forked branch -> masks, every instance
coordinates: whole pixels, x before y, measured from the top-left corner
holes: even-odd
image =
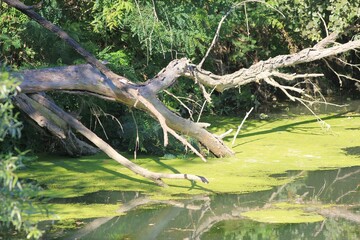
[[[43,96],[38,94],[34,94],[30,97],[48,109],[68,123],[71,127],[75,129],[81,134],[105,153],[111,158],[132,171],[146,178],[150,179],[160,186],[167,186],[162,180],[163,178],[176,179],[184,179],[196,181],[200,181],[204,183],[208,183],[208,180],[204,177],[195,175],[187,174],[172,174],[160,173],[152,172],[132,162],[126,158],[121,155],[107,143],[86,127],[80,122],[72,116],[60,108],[55,104]]]

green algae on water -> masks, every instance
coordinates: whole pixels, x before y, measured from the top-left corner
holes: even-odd
[[[103,154],[75,159],[48,155],[42,156],[36,161],[20,172],[20,177],[33,179],[45,187],[43,192],[45,196],[64,198],[79,196],[98,191],[137,191],[152,195],[155,198],[170,199],[175,195],[191,195],[221,193],[242,193],[266,190],[295,180],[291,178],[278,178],[274,176],[290,171],[307,171],[355,166],[360,166],[360,158],[355,150],[359,148],[360,124],[360,114],[354,114],[343,116],[322,116],[325,121],[331,125],[331,129],[325,129],[311,116],[303,116],[283,119],[253,120],[247,120],[234,145],[235,156],[217,159],[209,157],[207,163],[202,162],[199,158],[189,156],[185,158],[171,158],[151,156],[139,156],[134,162],[152,171],[173,173],[178,172],[204,176],[209,179],[210,184],[196,183],[184,180],[163,179],[170,186],[163,189],[151,181],[135,174]],[[220,134],[231,128],[236,129],[241,119],[229,118],[214,118],[210,121],[215,123],[209,130],[215,133]],[[229,135],[223,140],[230,146],[233,137]]]
[[[241,215],[250,219],[258,222],[269,223],[306,223],[323,221],[324,217],[316,213],[312,213],[306,212],[300,209],[263,209],[259,210],[255,210],[243,213]]]
[[[36,215],[31,217],[39,221],[50,220],[56,220],[79,219],[83,219],[105,217],[110,217],[119,216],[124,214],[117,211],[120,208],[121,204],[82,204],[78,203],[74,204],[56,204],[52,203],[47,205],[48,215]]]

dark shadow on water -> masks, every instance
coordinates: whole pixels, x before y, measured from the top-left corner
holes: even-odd
[[[54,198],[48,201],[51,203],[68,204],[74,203],[89,204],[111,204],[126,203],[138,197],[143,196],[144,196],[141,192],[127,191],[97,191],[99,192],[89,193],[82,196],[69,198]]]
[[[195,189],[201,190],[204,191],[211,193],[215,193],[215,192],[209,189],[202,186],[198,185],[195,181],[189,180],[190,184],[190,187],[186,187],[178,185],[172,185],[174,184],[169,185],[172,187],[183,188],[188,188],[189,191]],[[164,163],[164,161],[158,160],[154,160],[154,162],[163,167],[172,171],[174,173],[178,174],[182,173],[180,172],[176,169],[173,167],[169,165]]]
[[[317,121],[314,117],[314,119],[306,120],[299,122],[298,122],[287,124],[272,128],[273,129],[264,130],[256,132],[243,133],[241,136],[243,138],[247,137],[260,135],[273,133],[276,132],[293,132],[294,128],[295,127],[307,124],[316,122]],[[338,113],[340,114],[333,115],[326,117],[322,118],[323,121],[327,120],[339,118],[344,118],[344,116],[343,115],[347,113]],[[307,131],[309,135],[318,135],[317,133],[313,133],[313,131]],[[308,127],[304,129],[313,129],[312,127]]]
[[[252,139],[254,140],[242,142],[232,147],[235,148],[236,148],[242,145],[243,145],[254,142],[258,141],[264,138],[259,138],[255,139]]]
[[[360,157],[360,146],[357,146],[353,147],[349,147],[340,149],[344,151],[346,155],[355,155]]]
[[[105,172],[109,173],[117,177],[118,177],[132,181],[145,184],[156,186],[159,186],[156,183],[149,181],[136,178],[131,177],[127,175],[120,173],[119,172],[108,169],[101,166],[100,165],[97,169],[97,170],[101,170]]]
[[[91,168],[86,168],[86,165],[82,164],[77,166],[75,160],[64,160],[62,161],[53,161],[54,165],[60,166],[70,171],[82,173],[84,173],[95,170],[93,165]],[[102,166],[100,160],[98,165],[97,163],[96,170],[98,171],[102,171],[110,174],[115,176],[119,178],[144,184],[153,185],[158,185],[153,182],[149,181],[131,177],[113,170],[108,169]]]
[[[291,171],[287,171],[284,173],[274,174],[270,175],[270,177],[277,178],[289,178],[294,177],[303,171],[299,170],[289,170]]]
[[[55,166],[58,166],[70,171],[75,172],[84,173],[95,170],[98,171],[102,171],[107,173],[120,179],[124,179],[135,182],[148,185],[155,186],[159,186],[155,183],[144,179],[140,179],[132,177],[110,169],[106,168],[102,166],[100,161],[94,160],[94,162],[98,162],[95,167],[93,162],[91,167],[86,167],[86,164],[79,164],[74,160],[63,160],[61,161],[52,161]],[[171,187],[173,187],[191,190],[196,189],[204,191],[211,193],[215,193],[209,189],[199,185],[195,181],[188,180],[190,186],[185,186],[173,184],[170,184]],[[177,174],[180,173],[177,169],[159,160],[154,160],[154,162],[158,164],[164,168],[168,169]]]
[[[207,191],[205,192],[216,194],[214,193],[217,193],[212,190],[204,187],[197,184],[198,183],[194,181],[190,181],[191,183],[191,185],[188,190],[190,191],[194,189],[198,189],[203,191]]]
[[[360,126],[359,128],[345,128],[345,130],[350,130],[351,131],[356,130],[354,131],[360,130]]]
[[[154,160],[154,162],[163,167],[172,171],[172,172],[177,174],[180,173],[178,170],[173,167],[169,165],[164,163],[163,161],[159,160]]]

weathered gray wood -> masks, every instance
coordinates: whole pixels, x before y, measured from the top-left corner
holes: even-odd
[[[73,157],[77,156],[92,155],[100,151],[99,149],[94,147],[87,143],[77,138],[68,125],[61,117],[57,115],[49,109],[44,106],[25,94],[17,94],[13,99],[14,104],[27,114],[32,120],[36,122],[39,126],[48,131],[57,138],[61,146],[65,149],[66,153]]]

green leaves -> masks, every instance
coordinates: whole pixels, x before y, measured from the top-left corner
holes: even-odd
[[[0,120],[1,118],[0,125],[0,142],[4,141],[5,138],[8,134],[12,138],[20,138],[21,134],[22,123],[17,120],[17,115],[13,111],[13,106],[11,102],[11,97],[15,95],[16,88],[17,84],[13,80],[9,78],[9,73],[0,73]]]
[[[103,31],[104,27],[109,29],[111,31],[116,29],[122,26],[124,20],[125,15],[132,11],[134,9],[134,5],[131,1],[123,0],[96,0],[93,6],[92,11],[95,15],[94,19],[91,24],[93,25],[95,31],[98,32]]]
[[[1,8],[0,17],[0,62],[4,62],[15,67],[17,66],[17,62],[22,61],[26,62],[34,57],[34,53],[29,46],[25,44],[21,37],[21,35],[25,29],[25,23],[28,22],[28,18],[26,16],[12,8],[8,8],[6,4],[0,2],[0,10]]]
[[[31,184],[25,184],[20,181],[16,172],[17,169],[23,166],[23,161],[29,158],[25,156],[27,152],[23,152],[18,149],[11,151],[6,151],[3,147],[3,141],[11,139],[20,138],[21,134],[22,123],[17,118],[17,114],[14,113],[11,98],[16,95],[16,88],[18,85],[15,80],[10,78],[8,73],[0,72],[0,145],[1,149],[0,154],[0,200],[2,204],[0,211],[0,238],[2,238],[4,233],[13,231],[13,229],[20,231],[24,230],[27,234],[27,238],[33,238],[37,239],[41,237],[42,233],[33,223],[24,219],[26,212],[36,211],[33,201],[39,197],[37,195],[39,191],[38,187]],[[3,230],[8,227],[7,231]]]

